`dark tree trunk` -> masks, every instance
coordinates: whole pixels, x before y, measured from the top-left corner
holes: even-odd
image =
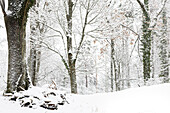
[[[150,67],[151,69],[151,34],[152,30],[149,29],[150,23],[150,15],[148,14],[149,8],[149,0],[144,0],[144,4],[141,3],[140,0],[137,0],[137,1],[139,4],[142,10],[143,14],[143,26],[142,30],[143,32],[141,41],[142,45],[141,43],[141,48],[143,56],[143,71],[144,81],[148,81],[149,77],[150,78],[151,71]]]
[[[113,65],[114,55],[113,57],[114,53],[114,43],[112,38],[111,41],[111,91],[112,93],[114,89],[113,86],[114,85],[113,82],[114,81],[113,74]]]
[[[28,88],[28,79],[26,72],[26,61],[25,57],[26,49],[26,42],[25,38],[26,34],[25,32],[26,26],[27,17],[27,13],[29,9],[35,2],[35,0],[30,1],[28,0],[22,0],[24,1],[18,0],[8,0],[8,10],[12,13],[7,15],[5,12],[5,7],[2,7],[2,1],[1,3],[1,7],[3,11],[4,15],[4,19],[6,27],[7,34],[8,48],[8,70],[7,87],[7,91],[5,92],[10,92],[22,90]]]
[[[16,90],[17,86],[17,83],[19,78],[22,74],[22,44],[21,42],[22,30],[18,22],[18,18],[17,20],[16,18],[9,15],[10,16],[6,15],[8,16],[5,16],[5,21],[7,33],[8,47],[8,70],[7,87],[7,92],[11,92]]]
[[[71,66],[69,64],[70,69],[69,70],[70,79],[71,87],[71,93],[75,93],[76,95],[77,91],[77,83],[76,76],[75,63],[72,63]]]
[[[143,68],[144,80],[146,80],[146,81],[150,78],[151,68],[151,30],[148,29],[150,24],[150,18],[148,13],[147,12],[149,9],[149,5],[148,7],[149,3],[149,0],[144,0],[144,4],[146,8],[146,13],[144,10],[143,13],[143,32],[142,41],[141,39],[142,44],[143,48],[142,46],[143,56]]]
[[[72,46],[72,16],[73,10],[72,12],[73,4],[72,0],[68,0],[68,14],[66,14],[67,22],[67,28],[68,26],[67,31],[67,49],[68,63],[69,67],[68,72],[70,77],[71,89],[71,93],[75,93],[76,95],[77,91],[77,86],[76,77],[76,73],[75,66],[76,60],[73,59]]]

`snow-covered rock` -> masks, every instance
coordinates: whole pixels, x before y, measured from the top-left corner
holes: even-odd
[[[31,109],[27,107],[21,107],[20,102],[21,101],[9,101],[9,97],[3,97],[1,91],[0,96],[0,113],[32,113],[170,113],[169,105],[170,99],[169,97],[170,93],[170,84],[163,84],[161,85],[157,85],[153,86],[136,88],[128,89],[123,91],[111,93],[102,93],[90,95],[80,95],[68,94],[62,93],[65,98],[66,98],[67,102],[63,105],[57,105],[57,110],[49,110],[38,106]],[[29,99],[33,99],[35,95],[36,96],[41,100],[47,103],[53,102],[57,103],[62,100],[61,95],[60,95],[62,91],[52,90],[53,89],[35,87],[33,88],[16,95],[17,96],[29,95],[30,97],[27,101],[31,103]]]

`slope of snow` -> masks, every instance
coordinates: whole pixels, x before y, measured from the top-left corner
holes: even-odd
[[[89,95],[74,95],[70,94],[67,98],[70,104],[65,104],[65,105],[58,108],[58,110],[48,110],[38,107],[33,109],[29,108],[21,107],[20,106],[18,102],[8,101],[10,99],[7,97],[3,97],[1,91],[0,98],[0,113],[52,113],[170,113],[170,84],[161,84],[163,85],[158,85],[146,87],[137,88],[129,89],[123,91],[112,93],[97,94]],[[34,89],[30,89],[30,91],[26,91],[26,94],[39,95],[42,89],[43,88],[32,88]]]

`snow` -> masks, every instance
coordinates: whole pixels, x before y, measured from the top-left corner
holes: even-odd
[[[59,106],[58,110],[49,110],[38,107],[32,108],[20,107],[20,106],[19,102],[9,101],[9,97],[3,97],[1,91],[0,96],[0,113],[31,113],[82,113],[170,113],[170,104],[169,106],[170,98],[169,99],[170,91],[170,84],[161,84],[163,85],[158,85],[146,87],[134,88],[128,89],[123,91],[111,93],[104,93],[89,95],[78,95],[68,94],[67,97],[69,104],[65,104],[64,106]],[[23,94],[35,95],[40,97],[41,96],[42,91],[54,91],[54,90],[45,88],[45,87],[40,88],[38,87],[34,87],[29,90],[22,93]],[[56,92],[60,93],[64,92],[55,90]]]

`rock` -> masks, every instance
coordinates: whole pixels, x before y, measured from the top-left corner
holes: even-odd
[[[23,104],[22,103],[21,107],[27,107],[32,103],[29,102],[27,102]]]
[[[40,98],[36,96],[33,96],[33,98],[40,100]]]
[[[50,103],[52,101],[45,100],[44,102],[46,103]]]
[[[12,101],[16,101],[18,97],[17,96],[15,96],[9,99]]]
[[[58,110],[57,105],[48,103],[49,104],[43,103],[45,104],[40,105],[40,107],[51,110],[57,110],[57,108]]]
[[[63,101],[61,102],[59,102],[58,105],[64,105],[65,102]]]
[[[57,110],[57,108],[58,110],[57,105],[53,104],[48,104],[48,105],[47,109],[52,110]]]

